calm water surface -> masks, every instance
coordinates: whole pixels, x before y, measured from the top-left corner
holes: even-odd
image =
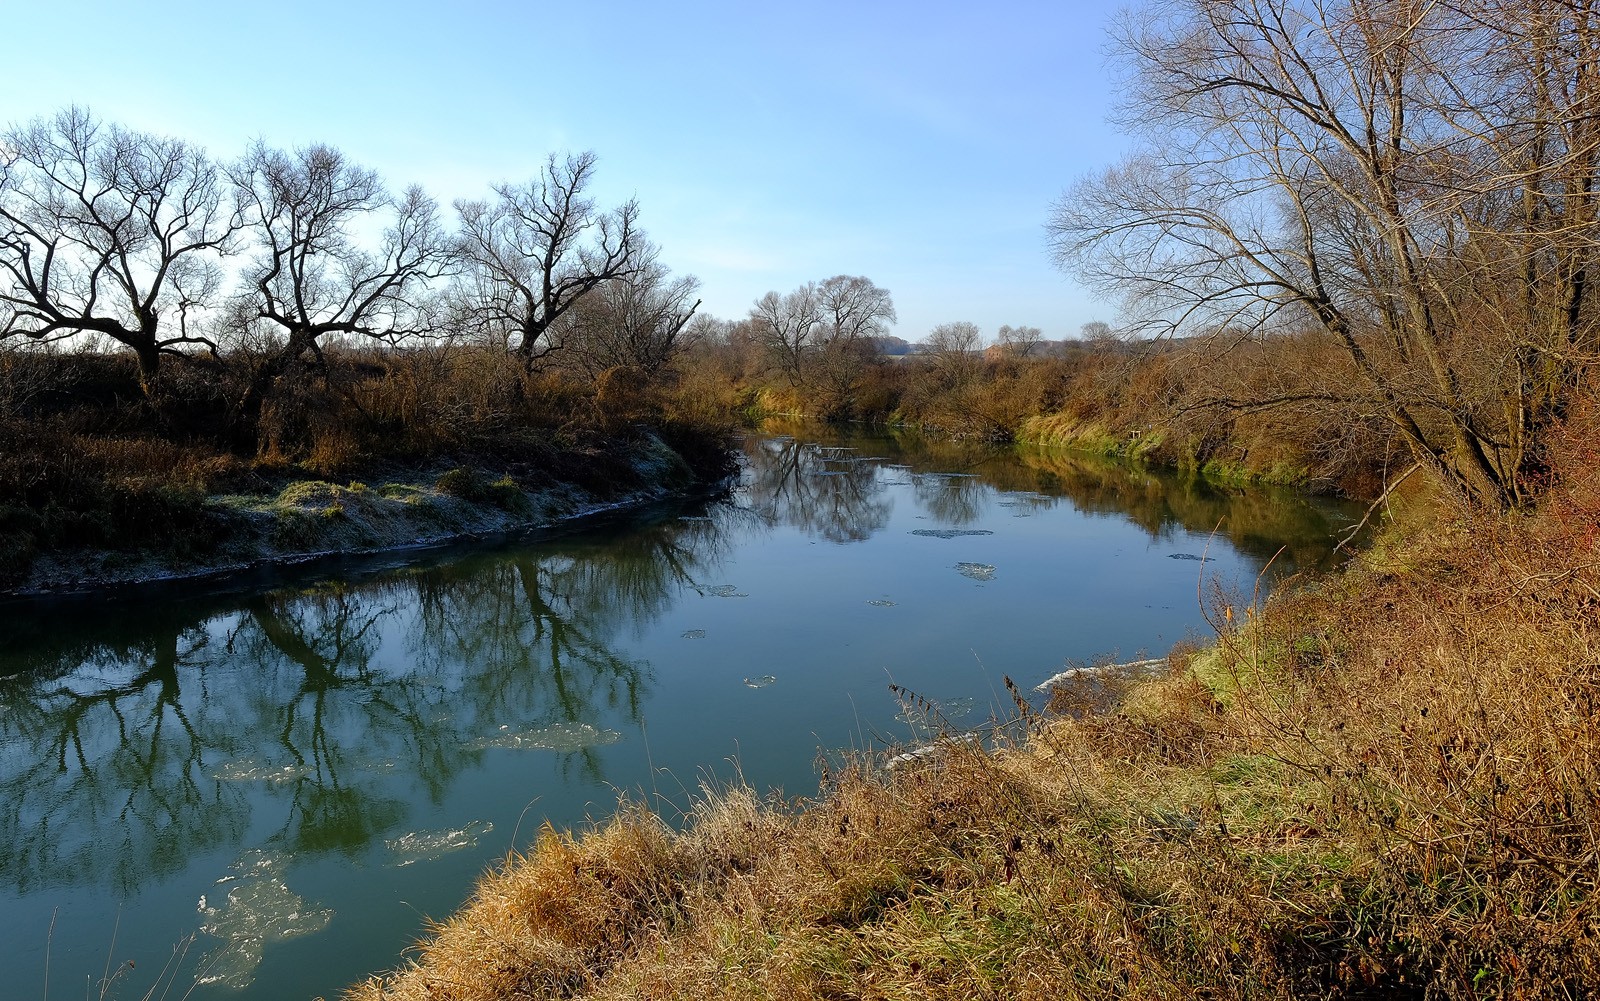
[[[339,576],[251,592],[172,593],[153,599],[0,606],[0,961],[6,998],[93,998],[109,972],[117,998],[143,998],[166,966],[177,974],[170,996],[209,999],[333,998],[347,984],[394,964],[430,918],[450,914],[486,865],[531,842],[544,822],[567,827],[607,816],[621,791],[679,810],[699,784],[733,776],[796,796],[814,792],[817,753],[915,739],[888,687],[893,681],[939,703],[956,726],[977,726],[1008,702],[1002,676],[1028,690],[1072,662],[1157,655],[1205,627],[1198,592],[1239,590],[1323,559],[1350,510],[1281,493],[1213,487],[1061,453],[997,451],[910,439],[751,436],[744,480],[731,501],[653,514],[576,536],[419,558],[406,565],[344,567]]]

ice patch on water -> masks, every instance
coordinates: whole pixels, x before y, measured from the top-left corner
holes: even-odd
[[[455,851],[476,847],[479,837],[492,831],[493,823],[486,821],[474,821],[458,829],[410,832],[395,839],[386,839],[385,844],[395,857],[394,865],[402,867],[421,861],[431,861]]]
[[[955,569],[964,576],[980,581],[990,581],[994,579],[997,568],[987,564],[962,562],[955,565]]]
[[[707,634],[705,629],[690,629],[685,631],[681,634],[681,638],[686,639],[704,639]]]
[[[705,593],[711,596],[730,598],[743,598],[748,597],[748,594],[739,592],[735,585],[727,584],[709,587],[705,589]]]
[[[764,675],[757,677],[747,677],[742,681],[746,686],[752,688],[762,688],[774,684],[777,679],[771,675]]]
[[[972,536],[988,536],[994,534],[991,530],[971,529],[918,529],[910,531],[912,535],[945,539]]]
[[[268,944],[321,931],[331,922],[334,911],[308,902],[288,888],[281,878],[287,859],[275,853],[254,851],[246,853],[230,867],[233,873],[218,880],[217,885],[231,884],[224,901],[217,907],[208,906],[204,895],[198,903],[202,919],[199,931],[224,941],[221,945],[207,953],[198,964],[196,978],[198,984],[218,984],[238,991],[250,986]]]
[[[503,725],[499,734],[476,741],[472,746],[476,749],[532,749],[570,752],[618,742],[622,734],[612,730],[601,730],[587,723],[563,723],[517,731]]]
[[[297,764],[280,765],[251,758],[244,758],[224,763],[217,768],[213,777],[220,781],[239,782],[265,782],[276,784],[297,780],[310,773],[309,766]]]
[[[869,605],[877,607],[894,607],[897,603],[888,599],[874,599],[867,602]]]

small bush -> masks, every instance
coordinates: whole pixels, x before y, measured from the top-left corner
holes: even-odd
[[[521,511],[528,503],[525,493],[509,474],[491,482],[481,471],[471,467],[458,467],[440,475],[435,485],[440,492],[477,504],[487,504],[509,511]]]

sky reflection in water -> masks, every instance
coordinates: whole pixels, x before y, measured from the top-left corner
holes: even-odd
[[[1220,488],[1053,451],[1002,451],[909,438],[811,441],[798,434],[746,438],[747,472],[732,501],[485,552],[436,554],[408,568],[365,569],[258,593],[177,593],[142,602],[94,600],[0,608],[0,924],[18,997],[42,997],[48,927],[52,996],[74,996],[83,979],[132,957],[121,992],[139,997],[177,944],[196,934],[183,974],[210,979],[195,998],[286,998],[336,994],[346,983],[394,963],[428,916],[442,917],[460,903],[481,867],[532,840],[545,820],[564,827],[607,815],[621,790],[679,811],[701,783],[733,776],[800,795],[813,791],[815,753],[913,738],[891,681],[941,705],[944,718],[975,726],[999,708],[1003,675],[1027,691],[1071,660],[1156,654],[1203,626],[1200,602],[1213,586],[1249,594],[1268,560],[1276,575],[1318,562],[1350,510],[1278,493]]]

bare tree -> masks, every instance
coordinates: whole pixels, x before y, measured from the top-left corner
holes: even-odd
[[[795,387],[804,383],[807,357],[816,342],[824,322],[817,285],[808,283],[785,295],[770,291],[755,302],[750,314],[750,318],[770,359]]]
[[[212,304],[223,278],[218,258],[230,252],[239,222],[229,205],[216,167],[203,151],[184,142],[104,124],[86,110],[75,107],[0,135],[0,339],[14,335],[42,342],[95,334],[130,349],[138,359],[141,381],[148,392],[163,357],[193,343],[215,351],[215,345],[196,329],[196,316]]]
[[[1096,320],[1083,323],[1080,327],[1080,340],[1093,345],[1103,345],[1111,343],[1115,338],[1115,332],[1109,323]]]
[[[685,331],[700,305],[700,300],[689,301],[699,287],[699,280],[692,276],[672,277],[668,269],[656,259],[653,247],[639,255],[644,262],[629,276],[609,281],[568,314],[570,321],[560,335],[561,342],[575,357],[575,363],[593,378],[609,368],[624,367],[636,369],[647,376],[653,376],[671,360]]]
[[[263,402],[278,380],[321,354],[320,341],[330,335],[355,335],[393,342],[429,331],[432,323],[425,298],[430,282],[446,273],[453,259],[433,201],[415,186],[396,199],[389,195],[374,172],[350,163],[338,150],[317,144],[288,154],[259,143],[231,170],[238,197],[257,247],[257,257],[244,274],[244,291],[235,304],[242,322],[263,341],[239,408],[245,432],[254,433]],[[388,221],[375,252],[362,246],[354,230],[381,213]]]
[[[925,349],[937,369],[949,380],[960,382],[975,374],[981,360],[981,330],[974,324],[965,320],[937,325],[930,333],[925,343]]]
[[[1015,358],[1026,358],[1037,352],[1042,342],[1042,332],[1038,327],[1002,325],[997,332],[996,342],[1003,354]]]
[[[890,293],[862,276],[835,275],[817,285],[817,305],[821,319],[814,356],[812,381],[823,393],[822,405],[830,415],[847,414],[854,407],[854,393],[863,373],[877,353],[877,339],[887,335],[889,327],[897,318]]]
[[[597,160],[592,151],[560,158],[552,154],[537,177],[523,185],[496,184],[494,201],[462,201],[455,204],[461,223],[461,253],[466,266],[458,291],[471,327],[515,353],[530,368],[561,347],[559,340],[546,336],[569,309],[604,283],[631,277],[641,266],[641,236],[637,230],[638,205],[632,200],[609,212],[600,212],[586,194]]]
[[[816,286],[817,308],[825,325],[820,337],[821,343],[854,342],[887,334],[889,324],[896,322],[897,317],[890,293],[862,276],[835,275]]]
[[[1057,259],[1106,291],[1121,293],[1146,329],[1242,338],[1316,325],[1339,340],[1354,365],[1360,386],[1302,388],[1280,402],[1298,404],[1318,394],[1347,401],[1358,390],[1417,457],[1465,495],[1493,508],[1524,504],[1541,477],[1543,435],[1557,422],[1600,349],[1589,271],[1596,261],[1600,123],[1591,108],[1600,95],[1600,23],[1590,0],[1486,0],[1463,4],[1361,0],[1180,0],[1128,19],[1116,40],[1132,72],[1126,120],[1145,140],[1142,149],[1116,168],[1077,184],[1055,208],[1050,223]]]

